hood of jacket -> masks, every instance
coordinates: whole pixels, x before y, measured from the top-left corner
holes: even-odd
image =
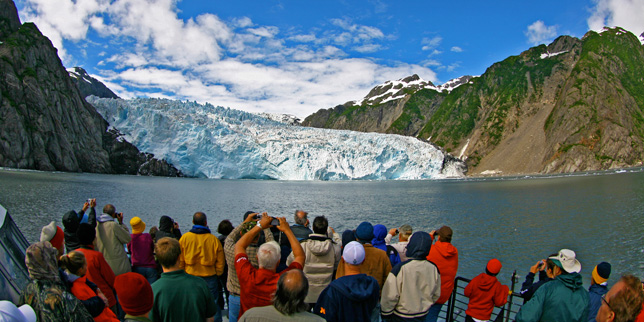
[[[387,230],[385,226],[379,224],[374,226],[374,231],[373,229],[374,237],[371,242],[374,247],[381,249],[386,251],[386,244],[384,238],[385,238],[387,234]]]
[[[444,258],[448,259],[449,258],[457,255],[458,253],[457,248],[452,245],[451,243],[447,242],[436,241],[432,247],[433,248]]]
[[[480,276],[478,288],[484,291],[489,291],[496,283],[498,281],[497,278],[486,273],[482,273],[478,276]]]
[[[407,245],[406,256],[411,259],[425,259],[428,255],[430,251],[432,241],[430,236],[428,233],[421,231],[414,233],[411,237]]]
[[[310,234],[308,239],[303,242],[307,243],[307,249],[316,256],[320,256],[328,254],[332,249],[333,245],[333,241],[326,236],[321,234]]]
[[[62,222],[66,232],[74,233],[75,234],[77,230],[80,223],[81,219],[77,213],[73,210],[66,212],[63,217]]]
[[[165,215],[160,218],[158,230],[166,232],[171,232],[171,231],[173,227],[174,223],[173,219],[168,216],[165,216]]]
[[[356,275],[353,275],[342,277],[342,283],[332,283],[329,285],[353,301],[364,301],[373,296],[373,293],[379,293],[379,288],[378,284],[373,277],[363,274]]]
[[[97,221],[100,223],[102,223],[110,221],[114,221],[114,218],[108,214],[102,213],[101,215],[97,217]]]
[[[556,277],[555,279],[559,280],[567,287],[573,290],[576,290],[583,287],[583,281],[582,276],[578,273],[571,273],[567,274],[563,274]]]

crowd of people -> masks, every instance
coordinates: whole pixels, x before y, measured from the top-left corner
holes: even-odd
[[[292,226],[286,219],[248,211],[236,228],[229,219],[221,221],[214,236],[204,212],[194,212],[191,229],[183,234],[171,217],[161,216],[159,225],[146,230],[146,224],[140,217],[132,217],[126,226],[123,215],[111,204],[104,205],[102,214],[97,216],[95,198],[84,203],[80,212],[68,211],[62,218],[62,228],[53,222],[42,228],[40,241],[28,247],[25,260],[31,281],[21,294],[19,308],[8,301],[0,302],[0,321],[221,321],[226,314],[229,321],[435,321],[452,294],[459,261],[457,248],[452,244],[453,231],[448,225],[429,232],[417,231],[407,224],[388,230],[385,226],[362,222],[354,229],[339,233],[329,226],[327,218],[317,215],[311,224],[307,211],[295,210]],[[590,289],[583,288],[580,264],[573,250],[563,249],[532,265],[519,294],[525,301],[515,317],[515,321],[644,321],[644,294],[642,281],[633,275],[625,275],[609,289],[607,284],[612,266],[604,261],[593,268]],[[483,272],[471,280],[463,291],[468,300],[465,321],[490,321],[494,307],[504,307],[512,292],[496,278],[503,264],[494,258],[489,260]]]

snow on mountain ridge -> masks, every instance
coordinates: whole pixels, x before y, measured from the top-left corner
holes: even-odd
[[[156,157],[165,159],[189,176],[236,179],[245,178],[292,180],[336,180],[359,179],[379,180],[388,179],[431,179],[463,176],[466,167],[462,161],[454,160],[432,145],[411,137],[404,136],[310,128],[283,124],[246,112],[220,107],[160,99],[139,99],[125,100],[88,97],[88,101],[96,107],[109,123],[123,133],[127,139],[143,151],[153,153]]]

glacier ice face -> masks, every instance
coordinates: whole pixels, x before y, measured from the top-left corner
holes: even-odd
[[[463,162],[448,156],[432,145],[414,138],[405,136],[312,128],[288,125],[246,112],[211,105],[160,99],[104,99],[91,96],[87,99],[107,121],[142,151],[152,153],[158,158],[163,158],[189,176],[232,179],[248,178],[290,180],[340,180],[363,179],[373,180],[396,179],[434,179],[452,177],[462,177],[466,168]]]

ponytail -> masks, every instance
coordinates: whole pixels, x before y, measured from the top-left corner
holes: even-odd
[[[82,252],[76,251],[72,251],[67,254],[63,255],[60,259],[59,264],[60,262],[60,267],[66,270],[70,273],[78,275],[79,270],[85,266],[86,262],[85,256]]]

